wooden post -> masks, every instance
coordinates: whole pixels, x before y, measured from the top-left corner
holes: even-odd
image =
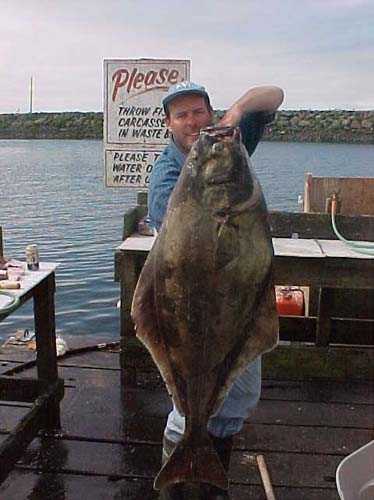
[[[136,256],[132,255],[122,256],[120,284],[121,286],[120,326],[121,344],[120,358],[121,374],[122,380],[125,385],[136,385],[136,368],[132,366],[128,366],[126,358],[126,350],[125,348],[127,340],[135,337],[135,333],[134,324],[131,317],[131,310],[132,300],[137,282],[138,276],[136,262]]]
[[[4,254],[3,243],[2,228],[0,225],[0,262],[2,259]]]
[[[148,193],[146,192],[138,192],[137,195],[137,204],[141,206],[147,206],[147,201]]]
[[[5,263],[4,252],[3,241],[2,228],[0,225],[0,265],[6,264]]]
[[[334,302],[334,289],[328,288],[320,288],[319,291],[318,308],[317,321],[316,344],[318,346],[328,346],[330,338],[331,332],[331,320],[332,310]]]
[[[312,174],[310,173],[306,173],[304,179],[304,212],[310,212],[311,206],[311,199],[310,201],[311,192]]]
[[[34,307],[35,327],[37,354],[37,371],[39,379],[46,380],[50,383],[57,383],[58,377],[56,347],[55,322],[55,309],[54,304],[55,282],[55,276],[53,272],[36,287],[34,295]],[[60,429],[60,412],[59,401],[56,399],[51,402],[45,415],[45,427],[49,430]]]

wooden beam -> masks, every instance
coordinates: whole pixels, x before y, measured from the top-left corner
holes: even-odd
[[[342,380],[359,380],[372,381],[374,378],[374,366],[373,362],[374,348],[332,347],[322,347],[301,345],[280,345],[270,352],[263,355],[262,358],[263,376],[270,378],[274,377],[296,379],[315,378],[330,378]]]
[[[318,346],[328,346],[331,334],[331,318],[334,301],[334,290],[330,288],[320,288],[319,295],[317,321],[316,344]]]
[[[53,272],[35,288],[34,295],[34,310],[37,357],[37,368],[38,378],[47,380],[51,383],[55,383],[58,379],[55,326],[55,308],[54,304],[55,284],[55,276]],[[52,401],[46,410],[45,420],[47,429],[55,429],[60,428],[60,407],[58,401]]]
[[[332,318],[331,323],[330,344],[353,345],[363,345],[367,346],[374,345],[374,320],[368,319],[338,318]],[[280,339],[283,341],[311,343],[316,343],[316,338],[317,318],[309,316],[308,317],[300,316],[282,316],[279,318],[280,326]]]
[[[374,259],[362,259],[350,260],[348,267],[345,259],[337,257],[321,258],[310,258],[296,259],[291,256],[276,256],[274,262],[274,284],[288,285],[313,286],[325,288],[354,288],[373,289],[374,265]]]
[[[0,379],[0,400],[9,401],[32,402],[48,387],[49,383],[48,381],[31,378],[7,377],[3,375]]]
[[[4,480],[12,469],[14,465],[24,452],[28,445],[34,438],[40,429],[42,429],[45,423],[45,415],[48,415],[49,409],[55,402],[62,400],[64,389],[64,381],[59,379],[56,383],[50,384],[47,390],[36,399],[31,409],[0,445],[0,485]]]
[[[268,217],[272,236],[290,238],[293,233],[297,233],[299,238],[326,239],[337,239],[332,227],[331,218],[330,214],[324,213],[314,213],[292,212],[269,210]],[[370,215],[355,216],[351,215],[336,215],[336,224],[340,232],[346,239],[355,240],[374,241],[374,216]]]

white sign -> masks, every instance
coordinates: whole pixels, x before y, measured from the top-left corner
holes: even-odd
[[[105,187],[128,187],[136,189],[140,191],[148,188],[149,180],[152,169],[155,162],[160,155],[162,151],[148,149],[143,151],[119,149],[107,149],[105,153],[105,161],[106,165],[105,174]]]
[[[190,78],[190,61],[178,60],[130,59],[132,60],[104,60],[104,132],[105,164],[105,186],[112,187],[147,188],[150,172],[147,171],[157,155],[161,153],[169,140],[169,133],[164,122],[164,114],[161,103],[162,97],[170,86]],[[146,153],[145,160],[127,161],[118,160],[119,153],[128,154],[132,151],[142,151]],[[134,181],[133,173],[141,176],[140,183]],[[141,172],[126,172],[126,168],[139,170],[142,164]],[[134,162],[137,167],[127,167]],[[121,168],[124,169],[123,173],[115,170]],[[122,177],[117,176],[122,173]]]

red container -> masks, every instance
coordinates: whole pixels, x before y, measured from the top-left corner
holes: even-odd
[[[275,286],[276,300],[276,306],[278,315],[286,316],[290,315],[295,316],[300,316],[304,315],[304,295],[302,290],[298,287]]]

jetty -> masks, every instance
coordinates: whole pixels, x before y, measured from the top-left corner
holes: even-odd
[[[374,407],[373,319],[355,318],[336,313],[335,290],[360,290],[370,294],[374,287],[374,257],[344,253],[334,237],[326,214],[295,214],[274,212],[269,215],[276,250],[275,263],[276,284],[305,285],[318,290],[315,310],[307,317],[280,317],[281,341],[279,347],[263,356],[263,387],[259,405],[235,440],[230,468],[230,493],[232,500],[267,500],[258,464],[259,455],[265,460],[275,498],[285,500],[339,500],[335,479],[337,466],[346,456],[373,439]],[[0,485],[0,498],[21,500],[62,498],[74,500],[78,498],[102,499],[155,500],[159,497],[153,489],[153,480],[160,467],[163,430],[172,404],[162,381],[149,355],[135,337],[129,306],[136,281],[152,243],[152,238],[136,234],[139,221],[146,212],[146,207],[140,204],[125,215],[123,242],[115,251],[115,275],[121,296],[121,330],[119,338],[73,337],[66,339],[70,350],[63,356],[55,359],[59,380],[63,380],[63,396],[60,402],[54,401],[56,421],[51,426],[42,418],[27,446],[21,452]],[[28,349],[2,348],[0,352],[0,374],[2,379],[36,380],[41,377],[35,353]],[[0,459],[2,447],[29,414],[36,400],[23,400],[22,391],[17,391],[17,397],[0,398]],[[373,216],[339,216],[336,221],[348,237],[357,240],[373,240]],[[55,346],[49,341],[49,351]]]
[[[162,434],[170,406],[170,400],[157,373],[149,369],[138,370],[137,384],[131,387],[121,382],[120,349],[112,340],[92,337],[76,339],[76,347],[86,347],[85,352],[72,353],[58,359],[58,375],[64,380],[65,394],[61,404],[61,431],[49,434],[41,432],[33,440],[0,487],[0,498],[16,500],[65,498],[71,500],[82,498],[98,499],[156,500],[157,496],[152,487],[154,477],[160,466]],[[266,500],[256,460],[259,454],[265,458],[276,498],[287,500],[338,500],[335,482],[336,468],[343,458],[373,438],[374,404],[374,392],[371,380],[343,380],[314,377],[303,379],[265,376],[259,406],[235,441],[230,470],[230,493],[233,500],[255,499]],[[0,444],[28,411],[30,404],[16,402],[8,403],[0,401]],[[1,351],[0,364],[2,374],[30,359],[30,352],[9,353]],[[35,376],[35,366],[18,372],[25,377]],[[68,338],[68,346],[75,339]]]

